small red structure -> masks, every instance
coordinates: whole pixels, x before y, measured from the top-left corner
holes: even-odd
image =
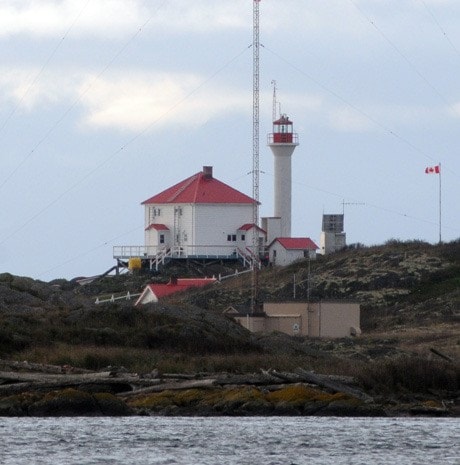
[[[298,135],[293,132],[293,123],[289,119],[287,115],[283,114],[279,119],[273,122],[273,133],[269,134],[269,144],[277,143],[298,144]]]
[[[190,288],[199,288],[216,282],[216,278],[180,278],[172,277],[169,283],[163,284],[148,284],[134,305],[136,306],[153,302],[158,302],[159,299],[178,292],[184,291]]]

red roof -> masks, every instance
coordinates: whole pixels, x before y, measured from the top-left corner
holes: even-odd
[[[249,204],[253,204],[253,199],[222,182],[212,177],[212,172],[199,172],[175,185],[152,197],[141,203],[144,204],[157,204],[180,203],[202,203]]]
[[[177,284],[170,282],[166,284],[149,284],[147,287],[155,294],[157,298],[161,298],[175,293],[183,291],[189,288],[196,287],[202,287],[212,283],[217,280],[214,278],[179,278],[177,280]]]
[[[277,241],[287,250],[315,250],[319,248],[310,238],[296,238],[283,237],[277,238],[272,242],[272,244]]]
[[[149,230],[154,229],[159,231],[162,230],[169,230],[169,229],[166,225],[162,224],[151,224],[144,230]]]
[[[264,233],[267,233],[263,229],[258,226],[257,226],[253,223],[249,223],[245,224],[239,228],[238,229],[238,230],[247,231],[255,227],[258,230]]]
[[[293,124],[292,121],[290,121],[288,116],[286,115],[281,115],[281,117],[277,120],[274,121],[273,124],[278,124],[291,125]]]

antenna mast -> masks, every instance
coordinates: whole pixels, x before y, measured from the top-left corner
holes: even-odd
[[[276,90],[277,92],[276,84],[276,80],[272,80],[271,83],[273,86],[273,94],[272,113],[272,121],[273,123],[276,119],[277,121],[277,107]]]
[[[255,229],[253,235],[253,251],[254,255],[253,260],[251,305],[253,314],[257,311],[258,295],[259,287],[258,278],[259,244],[257,227],[259,222],[259,130],[259,83],[260,79],[259,64],[259,51],[260,47],[259,36],[259,6],[260,0],[253,0],[253,98],[253,163],[252,170],[253,192],[253,223]]]
[[[345,202],[345,200],[343,200],[342,203],[342,213],[344,216],[345,210],[345,205],[355,205],[353,206],[361,205],[365,205],[365,203],[361,202]]]

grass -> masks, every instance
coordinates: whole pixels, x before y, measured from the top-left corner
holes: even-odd
[[[395,359],[387,360],[383,360],[363,365],[352,370],[353,374],[366,389],[379,393],[385,394],[394,393],[429,393],[440,390],[443,391],[458,392],[460,388],[460,366],[457,364],[434,360],[416,356],[414,357],[402,357]]]
[[[156,369],[164,373],[211,373],[222,372],[239,373],[258,372],[262,369],[275,369],[281,371],[293,371],[298,367],[320,371],[338,371],[343,366],[343,362],[338,361],[332,364],[330,360],[314,360],[306,356],[275,355],[255,353],[243,353],[224,355],[220,354],[198,355],[187,354],[164,350],[154,350],[114,346],[108,347],[100,347],[93,345],[81,345],[77,346],[61,343],[51,347],[45,346],[31,348],[17,352],[13,357],[14,360],[26,360],[30,362],[57,365],[67,365],[94,370],[100,370],[108,366],[122,366],[133,372],[146,373]]]

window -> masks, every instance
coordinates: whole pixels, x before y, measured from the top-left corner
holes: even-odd
[[[244,241],[245,241],[245,234],[241,234],[241,240]]]
[[[236,238],[237,238],[236,234],[233,235],[229,234],[227,236],[227,241],[232,242],[236,242]]]
[[[159,239],[160,244],[164,244],[165,242],[165,236],[164,234],[160,234]]]
[[[153,221],[156,216],[160,216],[161,211],[160,208],[157,208],[153,206],[152,205],[149,209],[149,214],[150,222],[154,222]]]

